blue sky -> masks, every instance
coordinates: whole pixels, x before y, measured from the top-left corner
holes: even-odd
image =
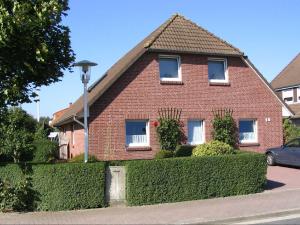
[[[72,47],[76,55],[77,60],[87,59],[99,63],[92,70],[92,76],[90,84],[101,76],[113,64],[136,44],[175,13],[179,13],[203,27],[242,50],[270,82],[300,51],[300,0],[251,0],[246,1],[230,0],[223,1],[181,0],[153,0],[149,1],[137,0],[128,0],[124,1],[118,0],[70,0],[70,8],[69,15],[64,19],[64,23],[70,27]],[[56,83],[46,87],[41,87],[41,106],[40,111],[42,116],[51,116],[54,112],[67,107],[70,102],[74,102],[83,92],[78,69],[74,69],[73,73],[66,72],[61,82]],[[37,111],[35,103],[22,105],[26,111],[35,116]]]

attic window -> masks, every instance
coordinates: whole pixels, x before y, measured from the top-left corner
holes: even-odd
[[[293,98],[294,96],[293,89],[285,89],[287,90],[283,90],[282,93],[282,97],[284,101],[288,104],[294,103],[293,102]]]
[[[227,64],[227,60],[225,59],[211,58],[209,59],[208,60],[208,73],[209,81],[211,82],[224,83],[228,83],[228,79]]]
[[[160,80],[163,81],[181,81],[180,61],[180,57],[178,56],[159,56],[159,64]]]

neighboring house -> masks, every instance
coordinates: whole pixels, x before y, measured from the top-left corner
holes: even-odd
[[[296,125],[300,127],[300,52],[272,81],[271,84],[273,88],[280,97],[288,104],[290,108],[294,111],[295,115],[291,118]]]
[[[89,153],[96,155],[100,160],[151,159],[160,148],[157,140],[156,129],[152,122],[158,120],[158,109],[175,107],[182,110],[181,119],[184,124],[184,129],[190,144],[196,145],[211,140],[212,124],[213,115],[212,110],[216,109],[229,108],[233,110],[233,116],[236,120],[239,127],[240,143],[240,148],[263,152],[266,148],[282,145],[282,114],[293,115],[289,109],[273,91],[265,79],[241,51],[185,18],[176,14],[159,27],[130,51],[110,68],[102,77],[89,88]],[[72,133],[82,131],[81,125],[76,125],[75,119],[83,119],[83,101],[82,96],[58,119],[53,124],[66,132]],[[72,143],[77,150],[73,151],[70,147],[70,157],[83,151],[83,135]]]

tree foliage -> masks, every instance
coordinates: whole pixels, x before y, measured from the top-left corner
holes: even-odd
[[[32,157],[33,151],[33,147],[32,143],[34,138],[34,134],[36,130],[36,125],[37,123],[34,118],[21,109],[19,108],[13,107],[8,110],[6,115],[1,122],[0,127],[1,138],[0,139],[0,155],[4,155],[8,157],[8,158],[12,158],[14,162],[25,161],[23,160],[28,160]]]
[[[19,103],[30,102],[35,95],[34,91],[37,86],[48,85],[59,80],[63,75],[63,70],[67,69],[71,70],[71,65],[74,59],[74,54],[70,45],[69,27],[62,25],[62,17],[65,16],[68,9],[68,0],[0,0],[0,81],[0,110],[7,105],[15,105]]]

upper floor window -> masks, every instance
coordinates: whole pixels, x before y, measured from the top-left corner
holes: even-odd
[[[188,123],[188,143],[192,145],[195,145],[204,143],[204,134],[205,136],[204,129],[204,122],[201,120],[189,120]]]
[[[298,87],[297,90],[297,102],[300,102],[300,87]]]
[[[225,59],[213,59],[213,58],[208,60],[208,73],[209,81],[212,82],[220,82],[224,83],[228,82],[227,62],[227,60]]]
[[[163,81],[181,81],[181,76],[180,61],[180,57],[178,56],[160,56],[159,59],[159,65],[160,79]]]
[[[240,143],[255,143],[258,141],[257,128],[257,121],[253,119],[243,119],[239,121],[239,137]]]
[[[282,99],[288,104],[289,104],[293,103],[294,99],[294,93],[292,88],[290,89],[282,90]]]
[[[146,120],[130,120],[126,121],[126,145],[129,146],[149,146],[149,134],[148,121]]]

